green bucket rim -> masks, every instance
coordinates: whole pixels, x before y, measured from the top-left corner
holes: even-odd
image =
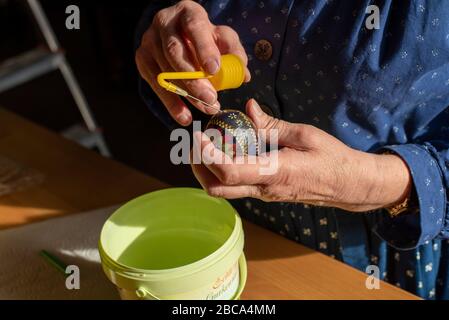
[[[216,263],[226,256],[238,244],[240,236],[243,231],[242,221],[237,212],[234,208],[227,200],[214,198],[231,209],[235,217],[234,228],[231,234],[225,242],[217,250],[205,257],[195,262],[174,268],[154,270],[142,269],[129,266],[119,263],[109,256],[103,247],[102,241],[104,230],[104,225],[101,231],[98,245],[100,256],[103,262],[110,270],[127,278],[140,279],[145,279],[149,280],[156,276],[158,281],[182,277],[200,272],[211,265]],[[131,200],[126,203],[115,211],[107,220],[107,221],[113,216],[120,213],[119,211],[123,210],[130,206],[147,198],[156,196],[160,194],[179,191],[191,192],[203,195],[208,195],[204,190],[195,188],[169,188],[148,193]]]

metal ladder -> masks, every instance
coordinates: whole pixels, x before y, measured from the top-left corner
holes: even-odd
[[[74,126],[65,131],[64,136],[75,141],[88,148],[97,147],[99,151],[103,156],[110,157],[111,155],[84,95],[62,50],[53,30],[41,5],[39,0],[27,0],[29,7],[46,42],[47,48],[37,48],[7,60],[0,65],[0,93],[34,79],[45,74],[56,70],[60,71],[75,101],[87,129]]]

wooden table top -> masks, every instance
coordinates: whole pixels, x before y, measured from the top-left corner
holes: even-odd
[[[58,216],[90,210],[124,202],[147,192],[168,187],[166,184],[110,159],[105,159],[96,153],[81,147],[43,128],[5,110],[0,108],[0,155],[8,158],[40,172],[45,175],[45,180],[39,185],[4,196],[0,196],[0,229],[13,227]],[[369,290],[365,288],[366,275],[344,264],[250,223],[245,222],[245,252],[248,263],[248,280],[242,299],[418,299],[415,296],[382,281],[379,290]]]

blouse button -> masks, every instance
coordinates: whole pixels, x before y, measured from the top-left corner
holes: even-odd
[[[273,49],[272,44],[268,41],[264,39],[260,39],[262,40],[257,41],[255,45],[254,52],[256,56],[259,60],[266,61],[267,61],[272,58],[273,53]]]

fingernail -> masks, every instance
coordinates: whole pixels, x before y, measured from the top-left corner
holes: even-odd
[[[247,83],[251,81],[251,74],[249,70],[249,69],[246,68],[245,73],[245,82]]]
[[[215,93],[211,90],[210,89],[206,89],[199,95],[199,99],[202,100],[207,103],[212,104],[216,101],[216,97]]]
[[[263,111],[262,110],[256,101],[254,99],[251,101],[252,105],[254,111],[257,116],[261,116],[263,115]]]
[[[186,125],[188,125],[190,122],[190,116],[184,113],[182,113],[182,114],[178,116],[178,120],[181,124]]]
[[[212,58],[212,59],[207,60],[204,65],[205,69],[206,72],[210,74],[214,74],[218,72],[219,68],[219,65],[218,61]]]

